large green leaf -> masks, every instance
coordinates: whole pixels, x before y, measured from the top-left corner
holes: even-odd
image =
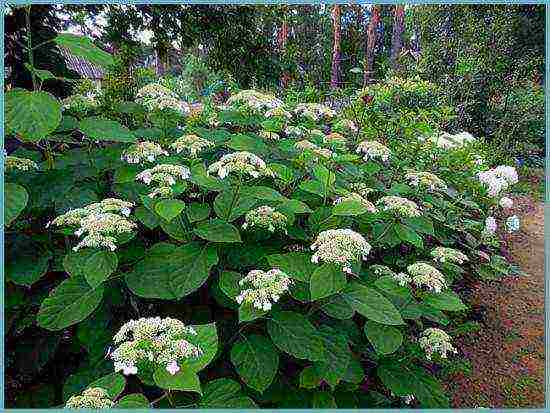
[[[243,409],[248,408],[257,408],[255,402],[248,397],[242,394],[241,385],[232,379],[226,378],[220,378],[208,382],[204,387],[203,396],[200,402],[199,406],[205,408],[232,408],[236,409],[239,408]]]
[[[28,194],[24,187],[11,183],[6,183],[4,186],[4,193],[5,197],[4,204],[4,224],[8,226],[16,219],[26,206],[28,201]]]
[[[273,342],[279,349],[300,359],[307,359],[313,361],[321,361],[325,359],[325,352],[322,338],[319,333],[306,317],[301,314],[289,311],[273,313],[267,324],[268,332]]]
[[[37,245],[26,237],[17,236],[14,243],[8,242],[6,246],[5,269],[6,279],[11,281],[16,284],[29,287],[41,278],[47,272],[52,254],[47,251],[43,252],[37,249]],[[12,239],[8,238],[5,241]]]
[[[347,282],[346,274],[339,268],[335,265],[328,263],[317,268],[312,275],[309,283],[310,285],[311,299],[316,300],[322,298],[327,297],[340,291],[344,288]]]
[[[375,290],[365,286],[357,282],[352,282],[347,285],[342,294],[354,310],[358,312],[367,318],[382,324],[391,325],[402,325],[404,322],[399,312],[391,302]]]
[[[252,321],[263,316],[268,313],[268,311],[254,307],[251,303],[247,302],[243,302],[240,306],[238,311],[239,315],[239,323]]]
[[[185,212],[190,223],[192,223],[206,219],[210,214],[211,210],[208,204],[199,203],[195,202],[188,205]]]
[[[380,324],[370,320],[367,320],[364,327],[364,331],[367,337],[377,352],[384,355],[394,353],[401,345],[403,341],[403,336],[400,330],[395,327]]]
[[[308,282],[313,273],[319,268],[311,262],[311,256],[308,254],[296,252],[290,252],[292,253],[268,255],[267,260],[270,266],[277,268],[286,273],[290,277],[299,281]]]
[[[200,223],[194,231],[195,234],[206,240],[214,242],[241,242],[240,234],[237,228],[231,224],[219,219],[214,219],[207,222]]]
[[[117,398],[124,389],[126,381],[123,375],[119,373],[112,373],[91,383],[88,387],[98,387],[102,388],[107,391],[108,394],[111,399]]]
[[[144,409],[150,407],[150,403],[148,399],[143,395],[139,393],[133,393],[124,396],[119,399],[116,403],[114,407],[117,409],[128,409],[139,408]]]
[[[29,91],[18,89],[5,93],[5,116],[6,128],[8,133],[14,132],[23,140],[34,142],[38,141],[48,136],[57,128],[61,121],[62,116],[60,104],[56,98],[47,92],[39,91]]]
[[[247,151],[253,153],[260,154],[265,153],[268,149],[267,145],[260,139],[254,137],[241,134],[237,134],[232,136],[230,140],[226,142],[226,146],[234,150],[239,151]]]
[[[125,278],[128,286],[137,295],[147,298],[178,299],[196,290],[205,282],[209,275],[210,268],[218,262],[218,257],[214,247],[193,242],[176,248],[168,248],[150,249],[143,260],[137,263],[132,271],[126,274]]]
[[[355,310],[351,306],[347,300],[340,294],[335,294],[322,301],[321,310],[331,317],[344,320],[352,318],[354,314]]]
[[[185,203],[183,201],[175,199],[167,199],[159,201],[155,204],[154,208],[156,213],[167,221],[170,221],[179,215],[183,211],[185,207]]]
[[[194,372],[198,372],[203,369],[213,360],[217,353],[218,349],[218,337],[216,325],[215,323],[208,323],[210,324],[194,325],[192,326],[198,335],[188,337],[189,342],[200,347],[203,353],[199,357],[191,359],[186,362],[186,366]]]
[[[213,206],[217,216],[229,222],[233,221],[253,208],[257,203],[257,199],[249,195],[240,194],[235,190],[226,190],[219,193],[215,199]]]
[[[195,392],[202,394],[199,377],[196,373],[191,370],[185,368],[185,367],[172,376],[164,367],[160,367],[155,370],[153,377],[155,384],[162,389]]]
[[[38,325],[48,330],[60,330],[77,323],[83,320],[87,317],[95,310],[102,300],[104,289],[101,285],[95,289],[91,288],[84,277],[80,276],[73,276],[64,281],[52,291],[48,297],[43,301],[37,316]]]
[[[82,133],[93,140],[102,141],[127,142],[134,142],[136,139],[132,132],[122,125],[115,121],[97,117],[90,117],[81,120],[79,124],[79,128]]]
[[[245,187],[241,189],[242,194],[248,196],[261,200],[268,201],[281,202],[287,199],[277,191],[269,187],[261,186],[252,186],[250,187]]]
[[[279,358],[278,351],[268,339],[263,336],[254,334],[255,335],[245,336],[233,345],[231,352],[231,360],[237,371],[245,383],[250,387],[262,393],[272,382],[277,372],[279,363]]]
[[[412,229],[407,226],[403,225],[399,223],[393,224],[393,229],[401,241],[409,243],[419,248],[423,248],[423,240],[421,236]]]
[[[91,287],[96,287],[108,278],[116,269],[118,265],[118,257],[113,251],[103,250],[93,253],[86,261],[83,270],[85,278]]]
[[[354,199],[350,199],[348,200],[344,200],[340,202],[333,207],[332,212],[334,215],[347,216],[355,216],[364,214],[369,212],[368,208],[359,201]]]
[[[102,50],[93,43],[88,37],[75,35],[70,33],[59,33],[54,40],[56,44],[69,50],[71,54],[83,58],[93,64],[106,68],[114,63],[113,57],[108,53]]]
[[[427,293],[423,298],[423,302],[428,305],[436,309],[440,310],[455,311],[459,311],[467,309],[458,295],[452,291],[444,291],[440,293]]]
[[[335,328],[323,324],[319,329],[319,333],[322,338],[325,351],[325,361],[315,363],[318,370],[325,381],[334,388],[344,377],[352,355],[346,335]]]

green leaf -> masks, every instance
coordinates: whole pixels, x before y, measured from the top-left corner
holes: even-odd
[[[182,369],[172,376],[164,367],[160,367],[155,370],[153,377],[155,384],[162,389],[195,392],[202,394],[199,377],[196,373],[188,369],[186,369],[184,364]]]
[[[292,355],[299,359],[307,359],[313,361],[321,361],[325,359],[323,341],[319,333],[306,317],[301,314],[289,311],[273,313],[272,318],[267,323],[267,330],[273,342],[280,350]]]
[[[290,277],[299,281],[308,282],[313,274],[319,267],[312,263],[310,255],[308,254],[296,252],[290,252],[292,253],[268,255],[267,260],[270,266],[277,268],[286,273]]]
[[[241,385],[237,382],[228,378],[220,378],[208,382],[204,387],[203,396],[200,402],[200,406],[206,408],[227,408],[227,403],[241,392]]]
[[[332,210],[332,214],[339,216],[355,216],[364,214],[370,211],[358,200],[351,199],[349,200],[344,200],[335,205]]]
[[[132,271],[126,274],[126,283],[133,293],[139,296],[147,298],[176,299],[183,297],[198,289],[208,278],[210,269],[219,261],[215,248],[211,246],[202,246],[194,241],[169,251],[162,249],[156,252],[152,247],[148,252],[143,260],[137,263]]]
[[[331,296],[324,300],[322,305],[321,310],[331,317],[342,320],[349,319],[353,317],[355,311],[348,302],[344,298],[341,294],[336,294]]]
[[[118,257],[113,251],[103,250],[96,252],[87,259],[83,269],[85,278],[92,288],[95,288],[108,278],[116,269],[118,265]]]
[[[48,330],[53,331],[60,330],[77,323],[83,320],[87,317],[95,310],[102,300],[104,290],[102,286],[92,289],[87,282],[84,277],[77,276],[73,276],[67,279],[49,293],[50,294],[42,303],[37,316],[38,325]]]
[[[418,235],[415,231],[406,226],[399,223],[393,224],[393,229],[401,241],[409,243],[419,248],[423,248],[423,241],[422,237]]]
[[[312,211],[305,203],[299,200],[293,199],[289,199],[280,204],[277,208],[281,211],[287,211],[292,213],[297,214],[311,213]]]
[[[404,366],[400,366],[389,364],[382,364],[377,369],[377,374],[383,384],[397,396],[403,397],[414,393],[414,380],[416,379],[409,369]]]
[[[232,136],[230,140],[226,142],[226,146],[236,151],[246,151],[257,154],[261,154],[268,151],[268,147],[262,140],[255,137],[245,135],[241,134],[237,134]]]
[[[5,269],[6,279],[20,285],[30,287],[37,281],[47,272],[52,254],[49,252],[41,252],[36,250],[35,245],[26,243],[20,246],[16,244],[12,247],[10,243],[6,251]]]
[[[312,408],[325,409],[338,409],[336,403],[331,393],[327,391],[320,391],[313,394],[312,401]]]
[[[139,393],[133,393],[124,396],[117,401],[114,408],[119,409],[145,408],[149,408],[150,404],[149,400],[143,395]]]
[[[335,182],[336,177],[333,171],[331,171],[324,166],[320,165],[316,165],[313,169],[313,175],[322,185],[325,190],[328,190]]]
[[[161,222],[160,218],[155,214],[145,207],[139,206],[134,210],[134,214],[138,220],[144,224],[148,228],[152,230],[159,226]]]
[[[434,231],[433,222],[428,218],[421,216],[422,217],[407,218],[402,221],[410,228],[418,232],[428,235],[434,236]]]
[[[404,322],[400,314],[391,302],[375,290],[365,286],[357,282],[352,282],[347,285],[343,292],[343,296],[353,309],[367,318],[382,324],[391,325],[402,325]]]
[[[300,374],[299,379],[299,387],[309,389],[313,389],[319,387],[323,378],[321,376],[318,371],[318,369],[314,366],[308,366],[303,369]]]
[[[211,210],[208,204],[194,203],[190,203],[187,207],[185,212],[190,223],[201,221],[207,218],[210,214]]]
[[[321,362],[316,363],[318,370],[325,381],[333,388],[342,380],[345,374],[352,355],[346,335],[337,329],[323,324],[318,330],[323,340],[323,344],[325,349],[325,360]]]
[[[238,311],[239,315],[239,323],[252,321],[263,316],[269,312],[267,311],[255,308],[251,303],[247,303],[243,302],[240,306]]]
[[[383,325],[370,320],[367,320],[364,327],[364,332],[376,351],[381,354],[387,355],[395,352],[401,345],[403,341],[403,335],[396,327]]]
[[[6,226],[9,226],[19,215],[25,208],[27,204],[28,200],[28,194],[24,187],[11,183],[5,183],[4,188],[5,199],[4,204],[4,222]]]
[[[208,323],[210,324],[194,325],[192,326],[198,335],[194,336],[191,336],[187,338],[189,342],[198,346],[202,349],[202,353],[199,357],[191,359],[186,362],[186,366],[194,372],[198,372],[205,368],[214,358],[216,356],[218,349],[218,337],[216,325],[215,323]]]
[[[312,275],[310,281],[311,300],[316,300],[322,298],[327,297],[340,291],[345,287],[347,280],[345,273],[335,265],[327,263],[316,269]]]
[[[230,223],[253,208],[257,204],[257,200],[253,197],[240,194],[235,190],[226,190],[219,193],[215,199],[213,205],[215,213],[221,218]]]
[[[57,99],[52,95],[46,92],[40,91],[28,91],[20,89],[16,89],[5,94],[5,120],[7,133],[15,133],[23,140],[32,142],[36,142],[48,136],[59,126],[62,116],[61,107]]]
[[[278,351],[268,339],[260,335],[245,336],[233,345],[231,352],[231,361],[235,367],[238,373],[246,384],[258,392],[263,393],[272,382],[277,372],[279,363],[279,358]]]
[[[79,128],[81,132],[92,140],[103,141],[126,142],[134,142],[136,139],[134,135],[124,126],[115,121],[97,117],[90,117],[81,120],[79,123]]]
[[[219,219],[213,219],[208,222],[200,223],[194,231],[195,234],[206,240],[214,242],[241,242],[240,234],[237,228],[231,224]]]
[[[300,189],[304,191],[318,195],[321,197],[325,196],[325,188],[322,183],[316,180],[305,180],[307,181],[302,181],[299,186]]]
[[[423,303],[428,305],[436,309],[442,310],[453,311],[461,311],[467,309],[467,308],[457,294],[451,291],[444,291],[440,293],[427,293],[423,298]]]
[[[63,263],[63,267],[66,272],[72,276],[76,276],[85,277],[84,269],[87,259],[93,255],[96,251],[92,249],[85,249],[77,251],[70,251],[64,258]]]
[[[185,203],[183,201],[175,199],[164,199],[166,200],[161,200],[155,204],[155,212],[167,221],[171,221],[181,213],[185,207]]]
[[[75,35],[70,33],[59,33],[54,40],[58,46],[68,49],[71,54],[83,58],[93,64],[101,66],[105,68],[114,64],[114,59],[110,54],[97,47],[88,37]]]
[[[223,181],[219,179],[207,175],[206,168],[202,165],[196,165],[190,168],[191,172],[190,181],[200,187],[210,191],[219,191],[223,190],[227,188],[227,184]]]
[[[119,373],[112,373],[91,383],[86,387],[98,387],[102,388],[107,391],[108,394],[111,399],[117,398],[124,389],[126,384],[126,381],[123,375]]]
[[[263,186],[252,186],[250,187],[241,188],[243,195],[250,196],[257,199],[261,200],[277,202],[281,202],[287,199],[277,191],[271,188]]]
[[[387,275],[379,278],[373,283],[377,288],[390,295],[392,295],[407,299],[411,297],[411,292],[409,287],[405,286],[401,286],[392,276]]]
[[[219,285],[221,290],[229,297],[234,300],[240,293],[241,288],[238,283],[243,277],[240,273],[235,272],[231,271],[223,271],[220,276],[219,281]]]

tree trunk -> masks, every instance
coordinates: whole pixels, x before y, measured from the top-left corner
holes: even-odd
[[[404,5],[396,5],[394,8],[394,21],[392,38],[391,61],[391,65],[393,70],[398,70],[398,59],[401,52],[402,46],[402,37],[404,30]]]
[[[380,21],[380,5],[373,5],[372,7],[371,14],[367,30],[367,46],[365,56],[365,68],[363,82],[363,87],[367,86],[371,79],[373,74],[374,62],[375,54],[375,50],[377,42],[378,32],[378,28]]]
[[[341,25],[340,27],[341,20],[340,5],[334,5],[332,10],[333,28],[334,41],[333,50],[332,60],[331,83],[331,89],[337,89],[340,84],[340,58],[341,50],[340,46],[341,42]]]
[[[285,49],[288,36],[288,26],[287,21],[285,16],[281,28],[278,35],[278,44],[280,52],[281,58],[284,62]],[[282,72],[280,81],[283,88],[287,87],[289,82],[290,76],[286,67],[284,67]]]

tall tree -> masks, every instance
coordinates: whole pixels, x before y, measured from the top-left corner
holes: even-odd
[[[397,71],[398,67],[398,59],[401,52],[403,42],[402,37],[404,30],[404,5],[395,5],[394,8],[394,20],[392,37],[391,60],[392,69]]]
[[[378,33],[378,29],[380,21],[380,5],[373,5],[371,10],[371,14],[367,30],[367,43],[365,55],[365,68],[363,82],[363,86],[366,86],[370,81],[372,77],[374,65],[375,51],[376,46],[377,42]]]
[[[331,82],[331,88],[336,89],[340,86],[340,70],[341,48],[341,17],[340,6],[336,4],[332,9],[333,31],[333,50],[332,59]]]

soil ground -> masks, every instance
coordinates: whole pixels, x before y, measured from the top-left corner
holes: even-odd
[[[449,388],[453,406],[462,408],[485,407],[515,408],[519,407],[544,408],[544,363],[545,358],[544,327],[544,204],[526,196],[519,196],[514,199],[514,213],[521,218],[521,229],[517,233],[503,236],[507,245],[506,250],[513,262],[518,265],[525,274],[505,277],[501,281],[480,283],[475,289],[472,296],[472,307],[480,306],[485,309],[482,320],[483,328],[477,333],[471,334],[457,343],[459,348],[468,350],[465,355],[472,365],[471,374],[458,373],[450,377]]]

